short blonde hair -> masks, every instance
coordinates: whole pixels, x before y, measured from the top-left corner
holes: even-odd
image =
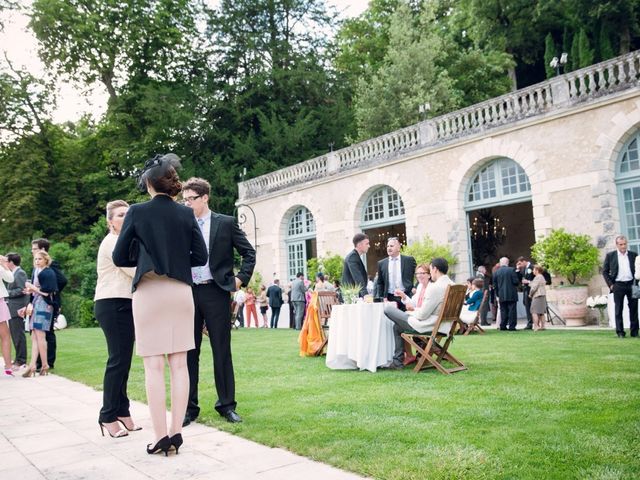
[[[43,256],[42,257],[45,261],[47,267],[51,264],[52,260],[48,252],[44,250],[39,250],[35,252],[34,253],[34,260],[37,255]]]
[[[106,216],[107,220],[112,220],[114,213],[115,209],[122,207],[127,207],[128,209],[129,205],[126,201],[122,200],[113,200],[115,201],[108,202],[106,206]]]

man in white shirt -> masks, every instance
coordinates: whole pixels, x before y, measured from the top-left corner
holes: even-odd
[[[387,240],[387,249],[388,257],[383,259],[378,262],[377,284],[377,296],[395,302],[400,310],[405,310],[404,305],[399,297],[394,293],[398,289],[404,291],[405,294],[410,296],[413,287],[413,283],[416,266],[416,262],[413,257],[405,255],[401,255],[401,243],[397,237],[392,237]]]
[[[448,269],[448,262],[443,258],[434,258],[431,262],[430,270],[432,282],[426,288],[423,302],[416,309],[409,312],[403,312],[391,302],[385,306],[384,311],[387,316],[394,324],[395,349],[393,361],[389,368],[394,369],[403,369],[404,349],[403,340],[401,336],[402,332],[426,333],[434,326],[438,318],[448,285],[454,284],[447,275]],[[440,331],[446,333],[451,325],[441,325]]]
[[[628,243],[625,236],[620,235],[615,238],[616,250],[608,253],[605,258],[603,269],[603,276],[613,295],[615,310],[616,333],[619,338],[624,338],[625,334],[623,322],[623,316],[624,298],[627,297],[629,307],[630,321],[630,335],[633,337],[638,337],[639,324],[638,317],[638,300],[632,297],[631,293],[635,270],[635,260],[638,254],[627,249]]]

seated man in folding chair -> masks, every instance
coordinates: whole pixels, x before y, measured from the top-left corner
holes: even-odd
[[[394,324],[395,349],[393,361],[388,368],[393,369],[403,369],[404,349],[403,340],[401,336],[403,332],[425,333],[431,330],[437,321],[447,288],[454,283],[447,275],[448,269],[448,262],[443,258],[435,258],[431,261],[430,270],[432,283],[428,284],[427,288],[423,289],[418,295],[415,309],[404,312],[397,308],[396,303],[386,303],[384,310],[385,314]],[[449,325],[443,327],[449,328]]]

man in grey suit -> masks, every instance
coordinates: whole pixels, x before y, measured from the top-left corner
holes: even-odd
[[[506,330],[515,331],[517,322],[517,306],[518,294],[517,287],[520,283],[515,269],[509,266],[509,260],[506,256],[499,259],[500,266],[496,271],[494,275],[494,283],[499,301],[501,319],[500,330]]]
[[[300,330],[302,328],[302,324],[306,302],[305,301],[305,294],[307,290],[304,284],[304,276],[302,272],[298,272],[295,279],[292,283],[290,295],[290,301],[293,302],[295,319],[295,326],[296,330]]]
[[[7,261],[7,266],[14,276],[14,281],[7,285],[8,296],[7,301],[11,317],[9,324],[12,339],[15,351],[14,366],[18,367],[26,364],[27,354],[27,349],[24,324],[24,320],[18,315],[18,311],[28,305],[29,301],[29,295],[23,293],[28,277],[25,271],[20,267],[21,261],[20,255],[16,253],[10,253],[6,255]]]
[[[359,296],[364,297],[367,293],[367,285],[368,281],[367,274],[363,256],[368,252],[370,245],[369,239],[367,235],[363,233],[357,233],[353,238],[354,249],[345,257],[343,267],[342,282],[342,286],[349,285],[356,285],[360,287]]]

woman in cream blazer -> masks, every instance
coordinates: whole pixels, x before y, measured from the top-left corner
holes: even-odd
[[[132,311],[132,298],[131,287],[135,268],[121,268],[114,265],[112,255],[129,205],[121,199],[107,203],[107,221],[109,228],[109,233],[103,240],[99,248],[97,262],[98,279],[96,284],[94,314],[104,333],[107,342],[108,358],[105,369],[103,384],[103,403],[98,420],[103,437],[105,428],[111,437],[116,438],[127,436],[129,431],[140,430],[131,418],[127,393],[127,383],[132,359],[134,343],[134,327]]]

